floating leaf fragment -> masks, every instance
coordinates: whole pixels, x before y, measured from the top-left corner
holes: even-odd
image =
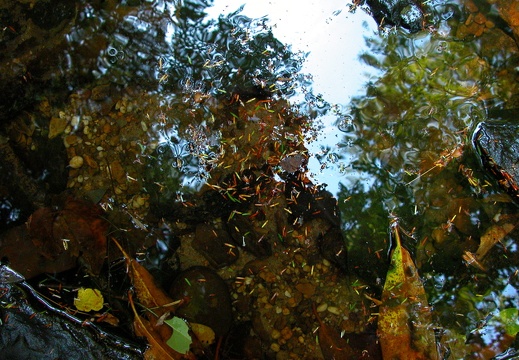
[[[103,306],[104,300],[103,296],[99,290],[90,288],[79,288],[77,296],[74,300],[74,305],[78,310],[87,312],[92,311],[97,311],[101,310]]]
[[[189,334],[189,327],[186,322],[186,321],[179,317],[175,316],[173,318],[163,321],[167,324],[174,330],[171,336],[165,343],[174,350],[182,354],[185,354],[189,351],[192,340],[191,336]]]
[[[396,241],[396,245],[392,252],[391,259],[391,265],[388,271],[382,295],[382,304],[379,308],[378,333],[384,359],[439,359],[432,323],[431,310],[428,304],[424,288],[414,263],[409,252],[402,246],[398,230],[396,226],[394,232]]]

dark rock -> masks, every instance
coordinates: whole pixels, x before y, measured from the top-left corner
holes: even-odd
[[[342,231],[339,227],[331,227],[319,240],[319,245],[320,251],[322,256],[340,269],[345,272],[347,271],[347,251]]]
[[[80,319],[63,310],[55,308],[35,291],[30,285],[23,281],[22,282],[2,283],[2,300],[9,305],[0,307],[0,315],[3,320],[0,329],[0,346],[3,359],[39,359],[46,360],[62,358],[75,359],[143,359],[144,347],[130,342],[122,337],[116,336],[103,330],[97,325],[86,320]]]
[[[261,227],[260,223],[264,218],[259,215],[253,220],[250,219],[244,216],[237,215],[230,219],[227,225],[230,233],[234,241],[234,243],[257,257],[267,257],[272,254],[272,250],[268,230]]]
[[[318,186],[305,182],[305,178],[300,174],[295,174],[288,177],[285,188],[285,194],[291,213],[289,221],[296,225],[310,219],[317,218],[321,218],[327,220],[332,226],[340,226],[340,219],[337,201],[331,193]]]
[[[238,251],[229,246],[232,242],[230,235],[226,231],[207,224],[200,224],[196,226],[195,238],[192,245],[194,249],[204,256],[213,267],[220,268],[230,265],[238,259]]]
[[[188,321],[202,324],[211,327],[217,336],[222,336],[226,334],[231,327],[233,322],[231,300],[228,288],[226,284],[217,273],[210,269],[202,266],[194,266],[182,272],[173,282],[169,291],[170,296],[174,299],[183,299],[184,303],[177,308],[176,315],[187,319]]]
[[[498,182],[501,187],[519,204],[519,121],[515,120],[494,120],[480,123],[476,129],[473,136],[473,144],[477,151],[485,168]],[[502,115],[506,118],[506,113]],[[514,111],[515,115],[518,112]]]

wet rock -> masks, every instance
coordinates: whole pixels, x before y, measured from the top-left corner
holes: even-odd
[[[82,359],[142,359],[144,350],[142,345],[137,344],[119,336],[105,331],[98,325],[64,312],[61,308],[55,308],[32,287],[27,282],[15,281],[2,282],[2,300],[11,306],[1,306],[0,315],[3,320],[0,338],[3,359],[55,359],[59,358]]]
[[[216,268],[220,268],[233,264],[238,258],[238,250],[231,246],[232,240],[229,234],[224,230],[208,224],[200,224],[196,226],[195,238],[192,244],[193,248],[203,255],[211,265]]]
[[[260,213],[254,220],[252,220],[244,216],[234,216],[228,223],[228,227],[235,244],[243,248],[247,251],[258,257],[267,257],[272,254],[272,250],[269,233],[268,229],[258,224],[258,221],[263,223],[264,225],[266,220],[263,214]]]
[[[519,121],[515,120],[499,120],[480,123],[474,132],[473,141],[474,146],[480,157],[484,167],[497,180],[499,184],[515,201],[519,203]],[[516,116],[516,110],[510,113],[502,113],[503,117],[510,115]]]
[[[339,227],[331,227],[319,240],[319,245],[320,251],[322,256],[343,271],[347,272],[347,251],[342,231]]]
[[[36,2],[29,13],[29,15],[33,22],[39,27],[45,30],[50,30],[58,26],[64,22],[69,21],[75,16],[76,8],[74,0],[41,0]]]
[[[95,87],[92,89],[91,98],[92,100],[99,101],[103,100],[109,97],[111,92],[110,85],[108,84],[103,84],[105,85],[100,85]]]
[[[217,336],[225,335],[231,327],[233,322],[231,300],[228,288],[226,284],[217,273],[210,269],[202,266],[194,266],[182,272],[173,282],[169,290],[169,294],[175,299],[184,299],[184,303],[176,310],[176,316],[185,317],[188,321],[202,324],[212,328]]]
[[[321,218],[327,220],[332,226],[340,226],[339,210],[337,205],[337,201],[331,193],[310,183],[306,183],[304,176],[302,178],[301,174],[296,174],[289,177],[285,189],[285,194],[291,213],[289,220],[295,225],[314,218]]]

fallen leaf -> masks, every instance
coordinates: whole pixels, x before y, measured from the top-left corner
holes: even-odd
[[[60,210],[54,210],[50,208],[42,208],[35,211],[31,216],[27,224],[30,237],[39,254],[50,260],[55,260],[63,254],[66,253],[75,258],[81,256],[93,274],[99,274],[105,258],[106,250],[106,233],[109,227],[108,223],[103,217],[103,212],[97,205],[84,201],[71,198],[67,198]]]
[[[346,339],[342,338],[339,333],[334,329],[323,322],[320,318],[317,312],[314,303],[313,305],[313,311],[316,318],[319,323],[318,338],[321,351],[325,360],[329,360],[352,359],[354,354]]]
[[[168,324],[173,330],[171,337],[165,343],[174,350],[182,354],[188,353],[192,342],[192,338],[189,334],[189,327],[185,320],[176,316],[172,318],[164,321],[164,323]]]
[[[205,346],[207,346],[213,344],[216,336],[214,330],[208,326],[202,324],[196,323],[190,323],[191,329],[192,331],[195,335],[198,340]]]
[[[396,241],[396,245],[392,252],[390,267],[388,271],[382,295],[382,304],[379,308],[378,333],[384,359],[439,359],[432,322],[431,312],[423,286],[416,268],[410,254],[401,244],[398,228],[395,227],[394,232]]]
[[[169,347],[166,342],[172,337],[173,331],[171,327],[164,323],[162,316],[169,312],[173,311],[180,302],[174,301],[168,296],[164,292],[161,288],[157,286],[151,274],[141,265],[134,259],[129,256],[118,242],[114,238],[114,242],[120,250],[125,258],[131,280],[139,302],[146,310],[146,315],[147,319],[139,315],[136,310],[133,301],[132,293],[129,293],[129,299],[134,316],[134,326],[136,334],[147,338],[150,347],[145,354],[145,359],[166,359],[195,359],[194,353],[189,352],[182,354]]]
[[[74,305],[78,310],[88,312],[93,310],[98,311],[102,309],[104,301],[104,299],[100,291],[95,289],[87,288],[79,288],[77,296],[74,300]]]
[[[156,284],[152,275],[141,265],[127,254],[118,242],[114,238],[114,242],[120,250],[125,258],[127,264],[134,289],[140,304],[147,309],[151,309],[158,319],[167,312],[172,311],[175,309],[179,302],[172,299]]]
[[[149,321],[139,315],[136,310],[133,301],[132,293],[129,293],[129,300],[134,316],[134,328],[137,336],[141,336],[146,338],[150,347],[149,347],[145,353],[145,360],[177,360],[188,359],[189,357],[184,357],[182,354],[178,353],[170,347],[162,340],[161,335],[157,330],[157,327],[153,326]],[[190,357],[190,358],[194,359],[194,357]],[[169,326],[161,325],[167,327]]]
[[[486,255],[496,243],[500,242],[503,238],[515,228],[515,225],[508,223],[501,225],[495,224],[490,227],[480,238],[480,244],[476,253],[477,260],[483,259]]]

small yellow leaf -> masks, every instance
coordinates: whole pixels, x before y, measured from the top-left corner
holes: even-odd
[[[215,333],[212,328],[209,327],[205,325],[197,323],[190,323],[191,329],[201,343],[206,346],[213,344],[215,340]]]
[[[74,299],[74,305],[78,310],[88,312],[93,310],[98,311],[102,309],[104,300],[102,295],[100,291],[95,289],[87,288],[79,288],[77,298]]]

